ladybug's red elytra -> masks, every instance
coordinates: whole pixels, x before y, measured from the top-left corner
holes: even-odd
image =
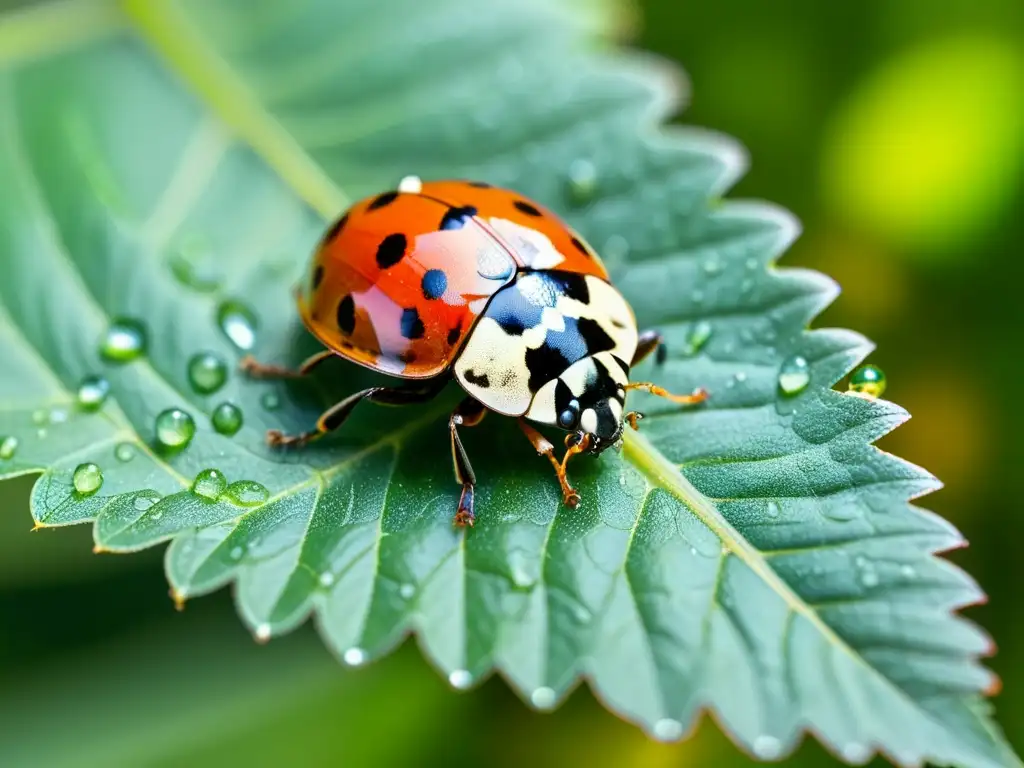
[[[298,308],[305,325],[327,349],[304,362],[297,371],[261,364],[246,356],[241,367],[255,377],[301,376],[336,355],[407,382],[387,387],[370,387],[349,396],[323,413],[312,431],[292,436],[271,429],[266,438],[272,446],[302,445],[339,428],[361,400],[397,405],[423,403],[436,396],[453,377],[468,394],[448,420],[455,473],[462,490],[454,521],[458,526],[473,525],[475,476],[458,430],[478,424],[488,410],[515,418],[538,453],[547,457],[554,467],[566,504],[574,508],[581,499],[566,477],[566,462],[577,453],[597,454],[620,440],[625,422],[635,429],[642,414],[625,411],[626,392],[638,388],[681,404],[699,403],[708,396],[702,388],[689,395],[674,395],[649,382],[629,382],[629,369],[661,346],[661,335],[655,331],[638,332],[632,308],[613,286],[599,257],[583,238],[551,211],[509,190],[470,180],[425,182],[407,176],[396,189],[356,203],[329,228],[313,257],[305,280],[297,291]],[[528,422],[555,426],[567,432],[565,456],[559,461],[551,442]]]

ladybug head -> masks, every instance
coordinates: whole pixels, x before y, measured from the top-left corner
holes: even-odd
[[[623,429],[625,390],[627,372],[606,353],[599,353],[579,360],[536,392],[526,417],[538,422],[551,424],[571,433],[570,440],[578,443],[588,436],[588,453],[597,454],[620,441]]]

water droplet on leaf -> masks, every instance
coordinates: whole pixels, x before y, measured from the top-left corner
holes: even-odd
[[[363,649],[357,647],[353,647],[346,650],[343,654],[343,662],[351,666],[359,666],[365,663],[367,658],[366,653]]]
[[[753,751],[757,757],[768,760],[777,758],[782,753],[782,746],[780,741],[775,737],[768,735],[760,735],[755,738],[753,745]]]
[[[217,500],[227,487],[227,480],[222,472],[213,468],[203,470],[195,476],[191,489],[193,493],[209,500]]]
[[[324,571],[319,578],[319,583],[322,587],[327,588],[331,587],[334,584],[335,578],[334,574],[329,571]]]
[[[568,172],[568,196],[573,203],[581,205],[591,201],[596,193],[598,177],[596,168],[592,162],[586,159],[575,159],[570,165]]]
[[[662,718],[655,723],[653,727],[653,734],[658,741],[669,742],[679,740],[683,734],[683,725],[679,721],[668,718]]]
[[[211,422],[215,430],[219,433],[227,436],[231,436],[237,433],[243,424],[243,414],[240,408],[229,402],[224,402],[217,406],[214,411],[211,418]]]
[[[217,322],[222,331],[237,348],[247,351],[254,347],[256,338],[257,319],[253,311],[243,303],[233,300],[226,300],[219,305],[217,311]]]
[[[83,410],[91,412],[99,410],[109,396],[110,386],[108,380],[100,376],[89,376],[80,381],[77,391],[77,400],[79,407]]]
[[[190,359],[188,365],[188,378],[193,390],[200,394],[210,394],[221,388],[227,379],[227,366],[223,359],[211,352],[203,352],[193,355]]]
[[[851,376],[849,382],[849,391],[856,394],[870,398],[880,397],[885,391],[887,384],[886,376],[881,369],[873,365],[865,365],[858,368]]]
[[[691,356],[699,352],[711,337],[713,329],[709,322],[702,320],[694,323],[686,337],[686,354]]]
[[[448,677],[450,684],[455,688],[459,690],[465,690],[471,685],[472,681],[471,675],[467,670],[461,669],[456,669],[451,672]]]
[[[15,456],[19,443],[18,439],[13,436],[5,436],[0,439],[0,460],[10,460]]]
[[[229,552],[229,558],[234,561],[237,561],[241,559],[244,553],[244,549],[240,546],[234,546]]]
[[[267,410],[273,411],[279,408],[281,404],[280,397],[276,392],[270,391],[263,394],[260,399],[261,405]]]
[[[788,358],[782,363],[778,377],[779,387],[785,395],[795,395],[805,390],[810,382],[809,362],[803,357],[798,355]]]
[[[536,709],[547,710],[553,708],[556,702],[556,693],[551,687],[543,686],[535,689],[531,694],[530,698],[531,702]]]
[[[74,471],[72,481],[76,492],[83,496],[89,496],[97,492],[103,484],[103,476],[99,466],[94,463],[82,463],[77,466]]]
[[[180,449],[188,445],[195,433],[195,423],[191,415],[179,408],[172,408],[162,411],[156,418],[155,423],[156,439],[159,446],[164,449]]]
[[[768,517],[775,518],[779,516],[781,511],[779,504],[773,500],[772,500],[767,503],[766,513]]]
[[[122,363],[132,361],[145,353],[147,345],[147,337],[145,326],[139,321],[128,319],[118,319],[112,322],[101,342],[100,351],[101,356],[109,362]]]
[[[133,507],[138,511],[142,512],[147,510],[157,503],[161,498],[159,494],[153,491],[142,491],[133,499]]]
[[[135,446],[129,443],[119,443],[115,448],[114,454],[116,459],[122,462],[127,462],[132,460],[136,454],[136,450]]]
[[[261,623],[254,629],[254,635],[256,640],[261,643],[265,643],[269,641],[272,635],[272,630],[269,624]]]
[[[414,585],[410,583],[403,583],[400,587],[399,592],[400,596],[404,599],[409,600],[415,595],[416,589]]]
[[[257,506],[267,501],[269,494],[268,489],[259,483],[249,480],[241,480],[230,484],[223,493],[225,499],[239,506]]]

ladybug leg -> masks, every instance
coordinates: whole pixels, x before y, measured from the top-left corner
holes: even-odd
[[[538,454],[547,457],[555,470],[563,495],[563,502],[571,508],[577,507],[581,499],[580,495],[568,482],[566,466],[569,460],[577,454],[585,451],[589,446],[590,437],[585,434],[582,439],[575,441],[574,436],[570,435],[566,438],[567,450],[563,458],[560,462],[555,455],[553,444],[537,430],[520,417],[518,421],[519,426],[529,440]]]
[[[357,405],[364,400],[387,405],[409,405],[427,402],[439,394],[448,381],[448,377],[441,376],[400,387],[371,387],[355,392],[331,407],[320,416],[314,430],[294,435],[287,435],[278,430],[269,430],[266,435],[266,442],[272,446],[302,446],[338,429],[346,420]]]
[[[260,379],[273,378],[300,378],[307,375],[322,362],[336,356],[334,352],[329,350],[324,350],[309,357],[296,369],[259,363],[252,355],[246,355],[239,362],[239,369],[251,377]]]
[[[453,524],[458,527],[472,526],[475,520],[474,501],[476,477],[458,433],[458,427],[470,427],[478,425],[486,414],[486,408],[472,397],[467,397],[457,407],[450,417],[449,424],[453,462],[456,479],[463,487]]]
[[[630,365],[635,366],[644,360],[653,352],[655,352],[655,361],[658,366],[662,365],[665,361],[667,353],[662,334],[656,330],[647,330],[640,333],[638,339],[637,347]]]
[[[688,405],[700,403],[708,399],[709,395],[707,391],[702,387],[695,389],[690,395],[678,395],[671,393],[664,388],[650,382],[631,382],[625,386],[626,391],[633,390],[642,390],[671,401],[678,404]]]

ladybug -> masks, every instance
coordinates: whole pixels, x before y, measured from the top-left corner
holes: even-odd
[[[292,436],[271,429],[266,440],[273,446],[301,446],[339,428],[362,400],[392,405],[423,403],[435,397],[453,377],[468,395],[450,416],[449,427],[455,474],[462,490],[454,521],[457,526],[473,525],[475,476],[458,430],[478,424],[488,411],[514,417],[537,452],[551,460],[567,506],[576,507],[581,499],[566,477],[566,463],[577,453],[597,454],[619,442],[626,422],[635,430],[642,413],[625,411],[626,392],[637,388],[682,404],[699,403],[708,396],[702,388],[689,395],[674,395],[650,382],[630,383],[630,368],[654,351],[663,359],[662,335],[654,331],[639,332],[631,307],[611,283],[601,259],[579,234],[548,209],[509,190],[474,181],[423,181],[408,176],[394,189],[356,203],[329,228],[313,255],[306,277],[295,293],[304,325],[326,348],[293,371],[243,358],[242,369],[256,377],[302,376],[335,355],[405,381],[394,386],[374,386],[354,393],[324,412],[312,431]],[[566,430],[566,454],[559,461],[552,443],[529,422]]]

